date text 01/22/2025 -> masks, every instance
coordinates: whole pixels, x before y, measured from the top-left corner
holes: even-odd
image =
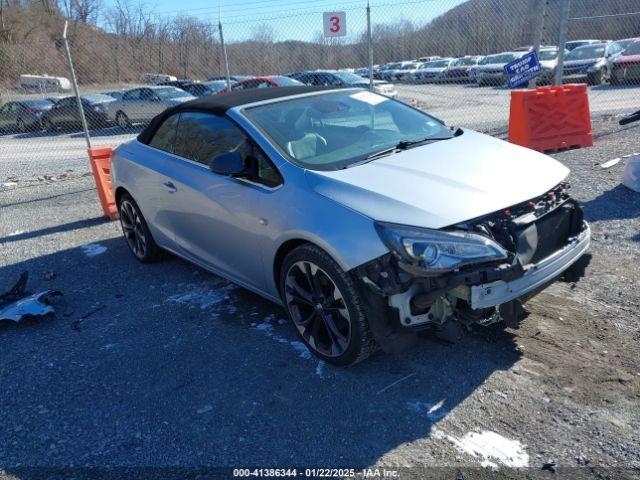
[[[264,469],[260,468],[251,469],[245,468],[233,469],[233,477],[294,477],[319,478],[397,478],[399,473],[395,470],[374,468],[365,469],[361,471],[356,471],[355,469],[329,468],[308,468],[304,469],[286,468],[268,468]]]

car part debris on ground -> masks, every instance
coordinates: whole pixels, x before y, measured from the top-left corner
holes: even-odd
[[[55,296],[61,296],[60,292],[52,290],[48,290],[25,297],[26,285],[28,278],[28,272],[23,272],[14,287],[8,292],[0,296],[0,321],[5,320],[10,320],[15,322],[19,322],[24,319],[41,317],[54,314],[55,310],[51,303],[51,298]]]
[[[640,153],[636,153],[622,157],[625,161],[625,168],[622,183],[628,188],[637,192],[640,192]]]

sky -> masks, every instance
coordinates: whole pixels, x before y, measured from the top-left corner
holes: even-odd
[[[354,39],[366,29],[366,0],[199,0],[140,0],[158,16],[170,17],[182,14],[194,16],[203,20],[217,23],[218,14],[221,10],[225,38],[228,42],[237,41],[251,37],[261,25],[266,25],[273,33],[276,40],[311,40],[322,31],[323,12],[334,11],[346,11],[347,33],[346,40]],[[371,0],[372,24],[385,23],[392,23],[403,20],[408,20],[418,24],[423,24],[467,0]],[[106,7],[115,0],[106,0]],[[129,0],[133,5],[138,0]]]

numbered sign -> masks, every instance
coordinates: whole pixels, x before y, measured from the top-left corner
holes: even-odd
[[[324,36],[327,37],[340,37],[346,35],[346,12],[324,12],[323,16]]]

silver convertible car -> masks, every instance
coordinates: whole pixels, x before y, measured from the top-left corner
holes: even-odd
[[[577,262],[589,246],[590,232],[580,207],[568,194],[567,167],[545,155],[467,129],[449,128],[437,119],[400,102],[365,90],[312,87],[286,87],[221,94],[186,102],[162,113],[135,139],[117,148],[112,165],[112,179],[124,235],[133,254],[142,262],[157,261],[166,250],[283,305],[302,340],[319,358],[340,365],[356,364],[378,348],[399,351],[421,330],[433,329],[444,339],[455,341],[474,325],[486,326],[498,322],[516,326],[523,314],[523,302],[560,277],[580,277],[585,261]]]

